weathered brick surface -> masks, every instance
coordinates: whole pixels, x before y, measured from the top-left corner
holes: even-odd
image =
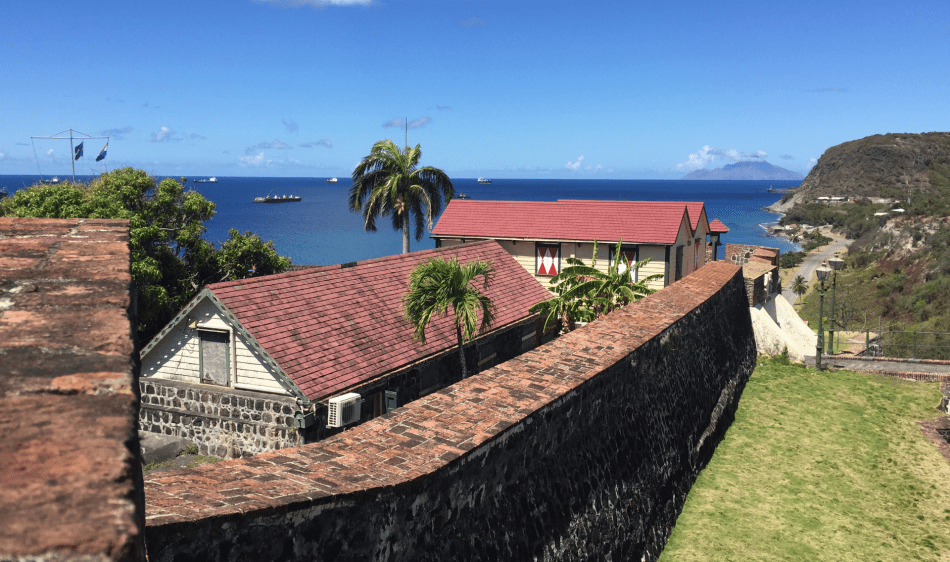
[[[142,560],[141,529],[144,519],[136,426],[137,400],[135,351],[132,337],[128,237],[128,221],[69,219],[24,219],[0,217],[0,523],[0,560]]]
[[[155,474],[146,478],[147,538],[150,560],[524,560],[535,558],[557,560],[654,559],[662,548],[688,491],[728,425],[754,364],[756,351],[740,268],[716,261],[660,292],[528,353],[400,408],[391,414],[315,444],[187,470]]]

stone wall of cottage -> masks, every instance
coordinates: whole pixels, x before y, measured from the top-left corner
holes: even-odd
[[[315,442],[351,429],[356,425],[386,414],[384,393],[394,392],[399,406],[462,380],[457,349],[451,349],[349,390],[362,395],[361,421],[343,428],[327,428],[327,405],[325,401],[314,405],[313,423],[305,428],[295,428],[294,413],[301,411],[294,397],[149,377],[141,379],[142,404],[140,412],[141,430],[189,439],[197,445],[200,453],[227,458],[246,456]],[[540,319],[534,316],[521,322],[487,334],[464,346],[469,374],[475,374],[536,347],[542,339]]]
[[[724,261],[741,266],[749,262],[757,249],[761,248],[774,251],[776,254],[773,265],[779,265],[780,250],[776,248],[747,244],[738,244],[726,243],[724,250]]]
[[[756,351],[741,269],[715,261],[658,293],[507,362],[408,404],[391,414],[315,444],[202,467],[199,474],[186,470],[146,476],[147,542],[150,560],[457,560],[655,560],[660,553],[692,484],[731,422],[743,388],[755,365]]]
[[[230,458],[297,446],[303,443],[300,433],[294,427],[294,414],[297,409],[294,397],[152,378],[143,378],[138,382],[142,397],[139,418],[140,430],[174,436],[190,440],[196,444],[201,454]]]

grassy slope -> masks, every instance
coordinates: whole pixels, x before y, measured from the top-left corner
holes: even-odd
[[[761,360],[745,390],[735,420],[708,467],[701,474],[689,496],[661,560],[950,560],[950,466],[921,432],[915,421],[935,417],[939,396],[938,383],[916,383],[848,372],[821,372]]]

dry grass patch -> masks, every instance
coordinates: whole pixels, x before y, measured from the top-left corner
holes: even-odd
[[[936,417],[940,395],[937,383],[920,383],[844,371],[822,372],[761,360],[742,396],[735,421],[690,494],[660,561],[713,560],[950,560],[950,466],[920,430],[915,421]]]

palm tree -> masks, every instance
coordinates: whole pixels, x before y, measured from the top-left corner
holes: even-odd
[[[792,291],[799,296],[799,300],[806,293],[808,288],[808,284],[802,275],[798,275],[793,281],[792,287]]]
[[[463,266],[456,259],[445,260],[436,258],[420,264],[412,271],[408,290],[403,299],[405,317],[414,326],[414,337],[425,345],[425,330],[432,316],[447,314],[450,306],[453,311],[463,379],[467,377],[467,372],[462,339],[472,341],[479,331],[490,328],[494,320],[494,305],[489,297],[482,293],[473,282],[477,277],[482,277],[482,289],[488,289],[491,285],[494,269],[491,262],[475,261]],[[479,311],[482,317],[480,329],[476,327]]]
[[[649,262],[649,259],[641,260],[632,265],[621,251],[622,241],[617,244],[615,251],[615,258],[605,273],[596,268],[597,256],[597,244],[595,240],[591,266],[585,265],[581,259],[567,258],[568,266],[550,280],[550,288],[557,296],[549,300],[534,305],[528,310],[538,312],[545,316],[544,329],[559,318],[564,332],[573,330],[575,321],[590,321],[603,316],[614,310],[654,292],[646,285],[649,281],[660,278],[660,274],[654,274],[636,282],[633,281],[633,272]],[[620,269],[621,263],[625,269]]]
[[[454,188],[449,178],[442,170],[432,167],[417,168],[421,155],[420,145],[400,150],[392,140],[382,140],[374,144],[371,153],[358,164],[352,174],[353,183],[349,195],[349,206],[352,211],[363,213],[365,231],[376,231],[376,220],[378,216],[391,216],[393,228],[403,232],[403,253],[408,253],[410,242],[409,226],[411,221],[415,220],[415,239],[420,241],[426,227],[431,230],[434,218],[442,211],[443,199],[446,203],[454,197]]]

